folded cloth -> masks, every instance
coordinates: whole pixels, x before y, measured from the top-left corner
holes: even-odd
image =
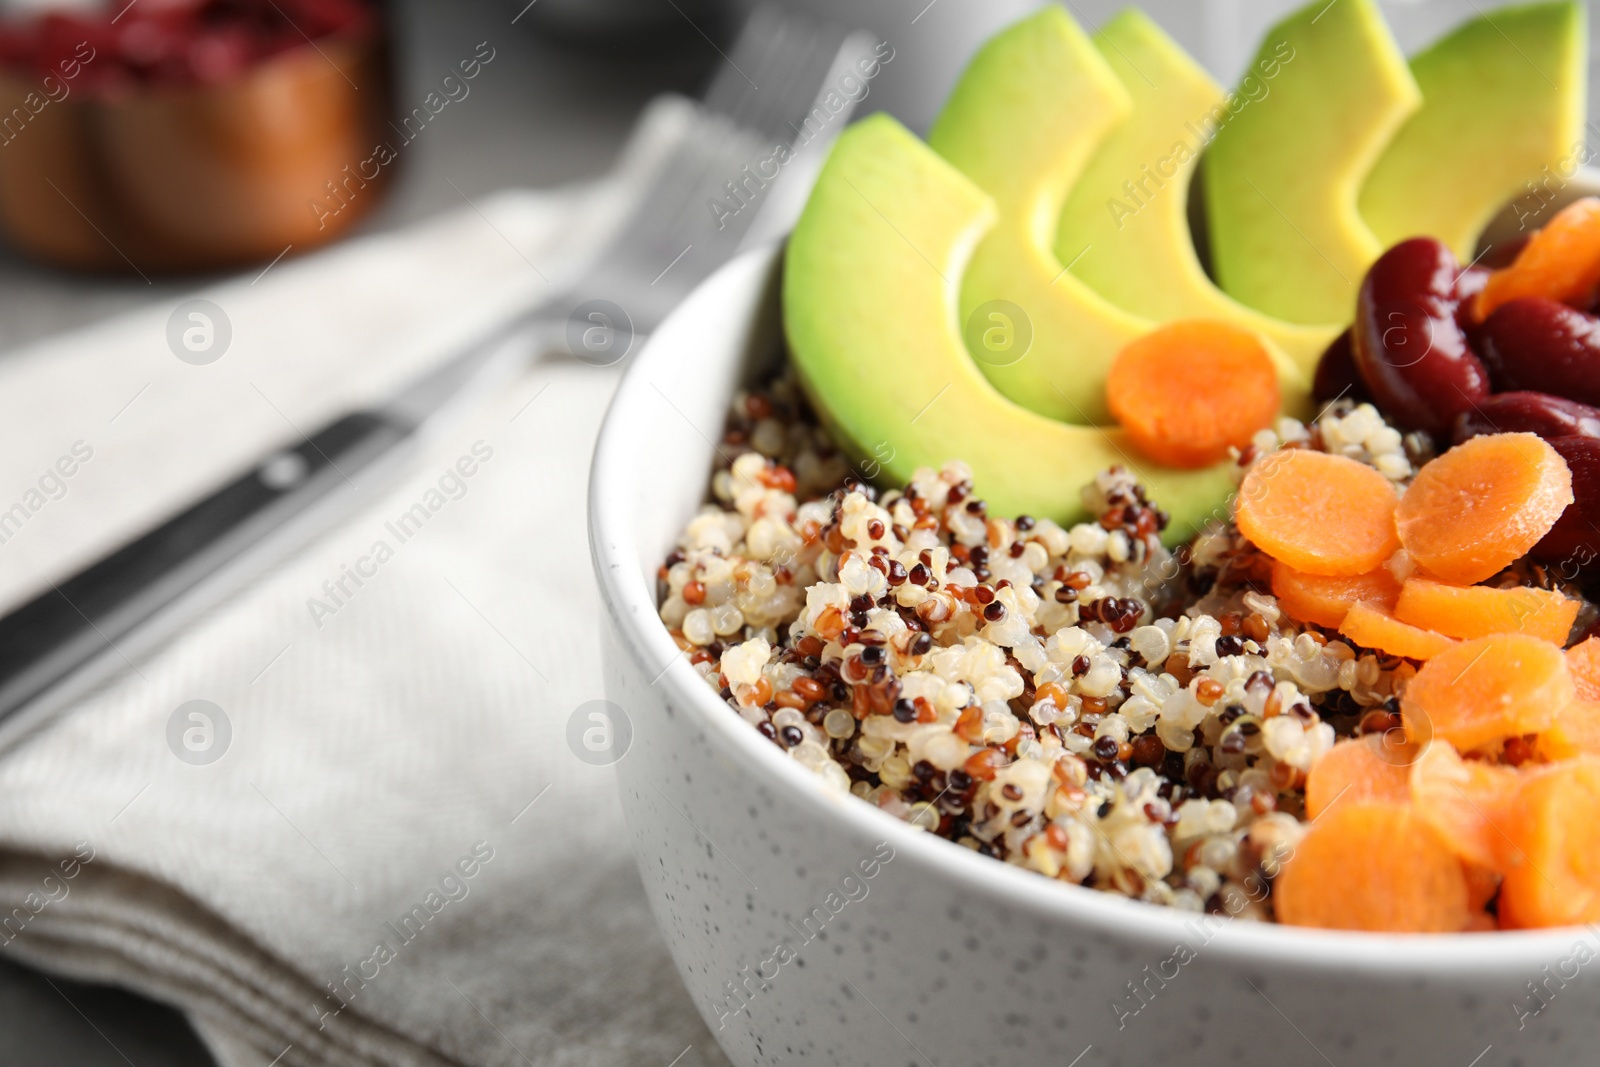
[[[435,438],[412,472],[345,522],[0,759],[0,952],[69,977],[114,982],[182,1007],[222,1065],[725,1064],[681,987],[651,921],[628,851],[611,773],[568,747],[568,721],[601,693],[596,647],[599,606],[589,569],[583,508],[589,452],[617,371],[548,358]],[[0,593],[10,605],[167,512],[185,495],[421,366],[450,339],[530,296],[615,216],[625,181],[574,194],[502,194],[411,232],[369,238],[204,295],[229,315],[235,336],[225,358],[204,367],[178,361],[165,345],[167,307],[133,315],[6,359],[0,370],[0,492],[16,495],[80,438],[94,454],[0,546]]]

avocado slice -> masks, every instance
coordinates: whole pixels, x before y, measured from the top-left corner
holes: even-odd
[[[1074,186],[1062,210],[1054,247],[1061,262],[1076,261],[1072,273],[1109,300],[1128,311],[1158,321],[1191,318],[1217,319],[1254,331],[1280,348],[1309,380],[1320,357],[1342,327],[1335,325],[1301,325],[1264,315],[1232,299],[1211,281],[1196,253],[1187,212],[1191,182],[1215,116],[1226,114],[1223,89],[1144,12],[1130,7],[1101,26],[1093,41],[1132,99],[1133,114],[1107,138]],[[1252,70],[1259,81],[1266,71]]]
[[[1113,257],[1145,287],[1164,287],[1169,281],[1157,267],[1126,259],[1123,248],[1079,248],[1065,264],[1053,249],[1062,204],[1115,130],[1127,128],[1132,100],[1118,76],[1070,16],[1053,3],[1006,28],[983,45],[966,68],[930,132],[929,144],[995,199],[1000,218],[975,251],[962,285],[960,312],[969,348],[982,370],[1004,395],[1037,412],[1071,424],[1106,425],[1112,421],[1105,399],[1104,379],[1118,351],[1159,324],[1105,297],[1067,269],[1096,255]],[[1308,375],[1267,337],[1267,348],[1278,365],[1291,410],[1308,394]],[[989,338],[1013,341],[1012,335],[985,332],[992,323],[1026,333],[1030,343],[990,347]],[[992,315],[998,301],[1002,318]]]
[[[1173,516],[1166,534],[1169,544],[1186,538],[1211,517],[1224,517],[1233,483],[1228,463],[1198,472],[1159,467],[1138,454],[1120,431],[1059,423],[1010,402],[979,371],[962,340],[958,292],[971,252],[997,220],[997,208],[985,193],[890,117],[879,113],[843,131],[827,160],[787,246],[782,291],[785,328],[794,364],[813,403],[837,440],[870,474],[888,484],[904,483],[916,468],[964,459],[973,471],[976,489],[999,514],[1046,516],[1066,525],[1087,518],[1080,491],[1100,470],[1122,464],[1144,482],[1152,498]]]
[[[1112,356],[1155,325],[1118,307],[1066,272],[1053,251],[1055,222],[1062,202],[1104,138],[1132,111],[1130,97],[1078,25],[1059,5],[1050,4],[989,38],[971,59],[929,131],[928,144],[996,201],[1000,218],[974,252],[961,288],[960,321],[968,323],[983,305],[1003,300],[1020,309],[1031,329],[1031,346],[1015,361],[974,348],[981,369],[1004,395],[1036,412],[1070,423],[1105,425],[1112,421],[1105,402],[1104,381]]]
[[[1424,105],[1401,129],[1378,160],[1361,191],[1359,205],[1362,216],[1385,247],[1419,234],[1444,240],[1464,263],[1472,259],[1479,236],[1504,204],[1550,173],[1558,183],[1570,176],[1583,157],[1587,96],[1587,33],[1584,6],[1574,1],[1506,7],[1479,15],[1414,57],[1409,66],[1423,94]]]
[[[1248,306],[1288,321],[1308,324],[1347,323],[1353,317],[1358,285],[1383,246],[1358,212],[1358,196],[1370,170],[1395,133],[1421,104],[1421,93],[1373,0],[1316,0],[1271,28],[1250,68],[1252,77],[1276,63],[1276,76],[1257,80],[1261,90],[1244,83],[1228,98],[1230,117],[1218,127],[1202,161],[1213,273],[1224,290]]]

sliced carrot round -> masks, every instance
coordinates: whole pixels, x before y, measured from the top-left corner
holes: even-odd
[[[1476,436],[1424,465],[1400,501],[1396,517],[1400,541],[1417,564],[1436,577],[1464,586],[1485,580],[1525,555],[1550,529],[1573,500],[1571,473],[1564,459],[1545,441],[1528,432]]]
[[[1422,661],[1429,660],[1454,647],[1457,643],[1451,638],[1401,622],[1382,607],[1369,603],[1357,603],[1350,608],[1339,628],[1339,632],[1359,646],[1403,657]]]
[[[1515,848],[1515,862],[1505,874],[1498,908],[1503,928],[1531,928],[1586,924],[1600,920],[1600,758],[1584,757],[1555,765],[1525,781],[1518,798],[1511,833]]]
[[[1545,227],[1533,234],[1511,265],[1493,272],[1475,299],[1473,311],[1478,321],[1483,321],[1497,308],[1512,300],[1525,297],[1541,297],[1586,308],[1600,286],[1600,199],[1589,197],[1578,200],[1557,213]]]
[[[1469,888],[1461,862],[1409,806],[1368,801],[1334,806],[1310,827],[1275,883],[1274,898],[1278,919],[1287,924],[1335,929],[1393,932],[1457,932],[1466,928],[1471,917]]]
[[[1257,334],[1220,321],[1193,320],[1165,324],[1124,347],[1113,362],[1106,381],[1108,407],[1138,448],[1159,462],[1179,468],[1203,468],[1225,459],[1230,447],[1243,448],[1256,432],[1268,426],[1279,410],[1281,401],[1276,369]]]
[[[1590,637],[1567,650],[1566,657],[1580,699],[1588,701],[1600,701],[1600,637]]]
[[[1464,862],[1502,872],[1509,866],[1509,829],[1515,816],[1513,809],[1523,780],[1514,767],[1464,760],[1449,743],[1435,741],[1409,770],[1409,788],[1416,810],[1440,834],[1442,839]]]
[[[1360,575],[1346,577],[1313,575],[1299,571],[1280,561],[1273,561],[1271,587],[1281,609],[1295,620],[1337,628],[1355,603],[1367,602],[1390,608],[1396,603],[1401,587],[1387,568],[1381,567]]]
[[[1552,762],[1570,759],[1583,755],[1600,756],[1600,703],[1584,699],[1580,699],[1559,712],[1551,726],[1539,734],[1535,753],[1541,758]]]
[[[1566,644],[1581,603],[1556,591],[1525,587],[1501,589],[1484,586],[1456,586],[1414,577],[1404,583],[1393,611],[1398,620],[1452,637],[1470,639],[1496,634],[1524,634],[1562,645]]]
[[[1245,477],[1236,502],[1235,520],[1241,532],[1266,554],[1306,574],[1328,576],[1357,576],[1373,571],[1400,547],[1395,526],[1397,498],[1391,483],[1375,469],[1347,457],[1295,447],[1272,453],[1256,463]]]
[[[1520,635],[1497,635],[1458,644],[1427,661],[1404,690],[1401,702],[1402,718],[1409,736],[1429,736],[1447,741],[1463,752],[1506,738],[1539,733],[1551,727],[1557,712],[1573,702],[1576,692],[1561,649],[1547,642]]]
[[[1463,866],[1469,892],[1469,907],[1472,912],[1472,922],[1468,925],[1468,930],[1490,930],[1498,928],[1494,918],[1484,914],[1484,910],[1499,892],[1501,876],[1498,872],[1466,862]],[[1481,919],[1483,925],[1478,925]]]
[[[1391,749],[1384,734],[1371,734],[1363,737],[1339,742],[1314,763],[1307,777],[1305,796],[1307,818],[1315,819],[1337,803],[1353,803],[1364,799],[1405,803],[1410,793],[1410,772],[1408,764],[1418,756],[1420,748],[1402,745]]]

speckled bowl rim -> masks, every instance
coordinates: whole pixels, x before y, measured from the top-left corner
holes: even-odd
[[[640,547],[631,530],[641,495],[633,487],[664,456],[638,435],[648,420],[637,415],[661,400],[653,395],[652,374],[691,373],[706,354],[693,340],[728,332],[731,322],[752,312],[750,307],[730,309],[722,290],[752,273],[770,272],[769,285],[777,285],[781,244],[744,252],[705,281],[646,343],[624,375],[602,425],[592,463],[589,502],[591,553],[604,605],[640,671],[652,676],[659,664],[672,660],[655,684],[711,742],[824,831],[831,826],[882,839],[966,889],[1044,922],[1059,921],[1115,933],[1145,948],[1166,948],[1191,935],[1196,915],[1046,878],[920,831],[852,796],[828,793],[815,776],[763,738],[704,685],[658,620],[654,576],[639,573]],[[1567,955],[1576,936],[1600,936],[1593,927],[1469,934],[1395,935],[1328,931],[1244,922],[1227,922],[1206,945],[1209,954],[1279,970],[1427,976],[1515,976]]]

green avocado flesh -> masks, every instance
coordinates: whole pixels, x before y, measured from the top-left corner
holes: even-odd
[[[1031,330],[1031,346],[1015,363],[1012,352],[973,350],[982,371],[1007,397],[1041,414],[1072,423],[1102,425],[1112,422],[1104,395],[1105,374],[1115,354],[1154,325],[1116,306],[1065,271],[1053,252],[1054,225],[1061,203],[1105,136],[1131,112],[1128,94],[1081,30],[1060,6],[1049,5],[987,40],[969,63],[930,130],[928,144],[996,201],[1000,218],[975,249],[961,285],[960,314],[964,325],[985,304],[1002,299],[1020,308]]]
[[[1071,17],[1058,5],[1049,5],[987,40],[966,68],[930,132],[928,144],[996,200],[999,220],[977,246],[961,286],[960,314],[969,348],[983,373],[1009,398],[1036,412],[1070,423],[1105,425],[1112,422],[1105,400],[1105,378],[1120,349],[1160,324],[1105,297],[1068,270],[1053,249],[1062,205],[1087,168],[1096,167],[1107,142],[1139,119],[1121,79]],[[1266,338],[1291,403],[1308,393],[1306,373]],[[1148,285],[1168,281],[1161,266],[1128,258],[1128,250],[1108,245],[1101,255],[1116,257]],[[1012,332],[982,329],[991,320],[1009,328],[1018,311],[1026,324]],[[998,300],[1009,304],[1000,320],[988,314]],[[1015,341],[1024,332],[1032,339],[1024,352]],[[1068,261],[1077,264],[1097,254],[1092,250]]]
[[[1280,348],[1306,378],[1342,326],[1294,324],[1259,313],[1224,294],[1208,277],[1195,250],[1187,209],[1191,181],[1211,131],[1226,113],[1223,89],[1143,12],[1129,8],[1101,26],[1094,43],[1132,99],[1133,113],[1104,141],[1063,206],[1056,238],[1056,254],[1061,261],[1075,261],[1072,273],[1117,306],[1155,321],[1204,318],[1229,322],[1254,331]],[[1252,70],[1258,80],[1282,65]]]
[[[1479,235],[1506,202],[1525,191],[1525,182],[1569,178],[1583,155],[1587,94],[1587,29],[1583,4],[1562,2],[1508,7],[1479,15],[1413,58],[1410,68],[1423,94],[1424,106],[1400,129],[1373,169],[1360,193],[1361,214],[1384,247],[1416,235],[1431,235],[1447,243],[1464,263],[1472,258]]]
[[[1152,499],[1172,515],[1169,544],[1186,538],[1211,517],[1224,517],[1233,486],[1228,464],[1202,471],[1178,471],[1148,462],[1119,431],[1070,425],[1038,415],[1006,399],[979,371],[962,340],[958,293],[972,251],[996,222],[997,210],[991,197],[893,120],[876,114],[841,133],[788,243],[783,282],[784,320],[792,358],[811,398],[842,447],[869,462],[886,485],[906,482],[916,468],[961,459],[972,467],[976,489],[1000,515],[1033,514],[1067,524],[1087,518],[1079,493],[1098,472],[1117,464],[1128,468],[1145,483]]]
[[[1393,136],[1421,104],[1421,93],[1373,0],[1315,0],[1270,30],[1239,93],[1229,96],[1231,115],[1216,132],[1202,163],[1213,270],[1222,288],[1239,301],[1275,317],[1306,324],[1349,323],[1363,273],[1384,248],[1358,211],[1358,198],[1365,179]],[[1268,79],[1258,75],[1274,62],[1278,73]]]

